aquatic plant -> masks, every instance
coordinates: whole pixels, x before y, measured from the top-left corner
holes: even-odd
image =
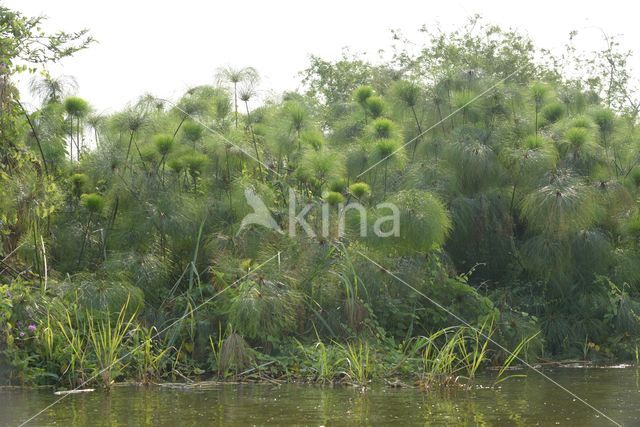
[[[236,376],[240,370],[249,367],[254,361],[252,350],[243,338],[232,330],[226,337],[222,343],[222,347],[219,348],[218,365],[218,375],[225,375],[230,369],[234,369]]]
[[[132,336],[131,345],[132,348],[131,353],[132,364],[134,365],[138,381],[144,384],[148,384],[160,378],[163,374],[165,370],[165,365],[168,360],[171,347],[164,346],[162,342],[158,339],[159,334],[156,327],[147,328],[140,325],[131,325],[130,335]]]
[[[113,322],[108,312],[106,317],[102,318],[95,318],[89,311],[86,316],[86,323],[88,326],[88,340],[91,345],[91,350],[97,361],[98,366],[96,375],[100,377],[105,388],[110,388],[114,377],[121,373],[122,362],[121,355],[123,352],[123,341],[133,326],[133,322],[137,313],[127,316],[127,310],[129,301],[128,298],[118,314],[117,319]]]
[[[366,386],[369,381],[375,373],[375,364],[373,355],[368,344],[362,341],[356,343],[336,344],[342,355],[342,362],[346,365],[343,372],[350,381],[358,385]]]
[[[416,50],[399,40],[393,62],[374,64],[355,54],[331,61],[312,56],[301,90],[257,100],[257,73],[253,68],[220,69],[216,83],[191,87],[174,102],[147,95],[118,112],[92,116],[88,102],[71,96],[62,79],[46,75],[36,85],[44,104],[25,112],[14,81],[26,57],[34,68],[83,48],[84,32],[50,35],[52,43],[34,46],[37,22],[2,9],[0,20],[5,29],[0,70],[0,164],[0,281],[9,285],[0,296],[0,355],[12,381],[78,384],[103,371],[102,384],[132,376],[143,383],[168,376],[183,379],[217,370],[222,377],[252,369],[251,378],[304,378],[309,381],[366,383],[396,372],[409,377],[417,371],[424,387],[469,382],[491,361],[517,363],[506,352],[527,337],[537,336],[520,349],[529,358],[634,359],[639,340],[640,238],[637,110],[624,95],[628,82],[585,65],[576,77],[533,61],[533,46],[526,37],[475,21],[454,33],[424,34],[428,42]],[[296,211],[316,227],[321,222],[320,206],[361,203],[364,210],[345,212],[346,231],[328,238],[286,234],[292,194],[296,199]],[[258,226],[242,227],[244,216],[252,211],[245,197],[247,189],[260,196],[283,234]],[[461,316],[472,326],[462,327],[432,301]],[[397,230],[385,221],[395,210],[401,215]],[[278,261],[256,270],[259,261],[278,253]],[[82,133],[91,129],[98,144],[91,148]],[[356,218],[361,212],[368,215],[358,233]],[[133,352],[111,368],[104,369],[127,352]],[[620,71],[626,65],[610,56]],[[127,314],[120,315],[127,297]]]

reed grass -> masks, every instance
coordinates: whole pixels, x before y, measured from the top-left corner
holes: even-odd
[[[139,326],[133,330],[134,346],[131,356],[135,363],[137,379],[144,384],[149,384],[163,374],[164,367],[168,358],[168,354],[172,347],[161,348],[156,339],[158,332],[155,327],[147,328]]]
[[[85,368],[87,364],[87,340],[86,335],[83,331],[85,325],[81,320],[77,320],[79,323],[75,326],[71,316],[72,311],[65,311],[64,323],[57,320],[58,329],[64,338],[66,351],[68,358],[68,363],[62,375],[67,374],[70,380],[71,387],[77,382],[83,381],[85,372]]]
[[[529,336],[522,339],[512,352],[510,352],[509,355],[503,364],[498,373],[498,378],[494,384],[494,386],[506,380],[511,378],[522,377],[527,377],[524,374],[504,375],[507,370],[509,370],[514,361],[520,359],[519,354],[527,348],[528,344],[540,334],[540,332]]]
[[[370,381],[374,374],[375,370],[372,354],[368,344],[362,341],[358,341],[357,343],[337,344],[336,345],[342,354],[342,362],[347,363],[343,373],[353,382],[359,385],[365,386]]]
[[[303,355],[303,361],[308,363],[314,375],[312,380],[321,383],[333,383],[337,378],[341,370],[340,365],[342,361],[340,353],[337,346],[330,344],[328,345],[323,342],[316,331],[316,342],[307,346],[296,340],[297,346]]]
[[[494,332],[493,320],[489,319],[478,328],[462,326],[454,326],[439,330],[430,335],[416,338],[413,344],[407,347],[409,351],[419,353],[421,357],[421,375],[418,382],[421,387],[426,389],[436,386],[445,386],[460,384],[461,379],[469,381],[475,378],[478,371],[489,359],[491,337]]]
[[[467,379],[473,379],[476,373],[483,363],[487,360],[488,354],[488,347],[494,332],[493,323],[493,318],[484,322],[479,328],[468,330],[464,340],[458,342],[458,349],[462,357],[463,365],[467,374]]]
[[[55,327],[56,329],[55,321],[51,313],[47,312],[46,315],[46,320],[44,324],[39,331],[40,340],[42,347],[42,354],[45,360],[52,361],[54,360],[56,347],[55,342],[56,332]]]
[[[128,317],[126,315],[129,302],[128,298],[120,311],[116,320],[112,326],[111,315],[96,319],[92,313],[87,311],[88,337],[98,364],[98,373],[105,388],[109,388],[113,381],[114,374],[119,373],[123,362],[120,359],[120,355],[123,349],[123,342],[127,334],[131,329],[136,313]]]

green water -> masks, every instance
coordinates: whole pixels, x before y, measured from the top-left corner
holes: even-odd
[[[496,388],[482,388],[491,383],[491,378],[483,377],[475,382],[479,384],[470,391],[423,392],[416,389],[398,389],[372,387],[366,391],[350,387],[325,387],[302,385],[277,386],[258,384],[213,386],[205,390],[180,390],[155,387],[116,386],[111,392],[98,391],[85,394],[68,396],[36,418],[30,425],[63,425],[119,426],[152,425],[180,426],[229,425],[367,425],[447,425],[528,426],[532,425],[597,426],[614,425],[554,385],[534,373],[529,373],[528,377],[508,380]],[[640,372],[634,368],[600,368],[578,369],[561,368],[544,371],[551,377],[622,425],[640,426]],[[0,426],[18,425],[59,398],[48,389],[0,389]]]

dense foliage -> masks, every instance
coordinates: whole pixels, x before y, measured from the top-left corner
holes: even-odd
[[[486,341],[472,329],[445,329],[461,323],[432,301],[490,334],[498,343],[513,349],[526,338],[529,358],[629,359],[638,350],[640,326],[640,214],[637,203],[640,185],[640,138],[627,81],[598,67],[595,59],[585,69],[602,74],[566,77],[562,61],[535,62],[535,47],[523,36],[477,22],[452,34],[431,34],[417,55],[399,45],[388,63],[374,64],[349,56],[333,62],[314,57],[303,75],[304,93],[287,93],[254,107],[257,72],[251,68],[220,70],[217,84],[194,87],[175,103],[147,96],[109,117],[95,114],[86,100],[68,94],[66,80],[42,74],[33,85],[44,101],[36,111],[24,112],[11,79],[20,68],[13,62],[38,63],[63,57],[86,45],[85,33],[58,34],[57,42],[29,53],[30,20],[3,8],[0,12],[1,37],[0,206],[0,363],[4,380],[79,384],[98,371],[105,384],[124,376],[147,380],[166,374],[237,373],[259,362],[275,370],[325,382],[347,374],[356,383],[374,376],[371,359],[394,375],[422,369],[422,374],[450,369],[434,366],[433,342],[470,365],[465,343]],[[241,222],[251,210],[245,197],[248,191],[261,197],[282,230],[289,230],[290,190],[295,193],[299,211],[306,202],[317,206],[305,216],[316,232],[313,238],[298,227],[296,236]],[[388,213],[376,205],[392,201],[400,213],[400,236],[378,237],[372,232],[375,221]],[[339,203],[359,201],[367,209],[367,236],[361,236],[358,218],[347,215],[344,233],[338,232]],[[322,201],[330,206],[329,233],[321,233]],[[486,353],[498,364],[506,356],[490,343]],[[609,48],[610,59],[624,67],[624,58]]]

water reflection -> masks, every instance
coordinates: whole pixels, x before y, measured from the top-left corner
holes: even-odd
[[[144,425],[213,425],[292,424],[323,425],[343,424],[460,425],[492,426],[565,425],[595,426],[607,425],[607,421],[560,389],[533,372],[528,377],[508,380],[495,389],[476,387],[469,391],[457,390],[422,392],[415,389],[394,389],[374,387],[364,392],[358,388],[290,385],[281,386],[261,385],[222,385],[208,390],[181,390],[158,388],[116,387],[110,393],[99,391],[93,393],[69,396],[40,416],[32,425],[84,425],[107,426]],[[640,374],[635,368],[622,369],[553,369],[546,373],[623,425],[640,425]],[[0,389],[0,425],[17,425],[58,398],[47,390],[17,389]],[[490,385],[493,380],[489,377],[478,379],[478,385]]]

